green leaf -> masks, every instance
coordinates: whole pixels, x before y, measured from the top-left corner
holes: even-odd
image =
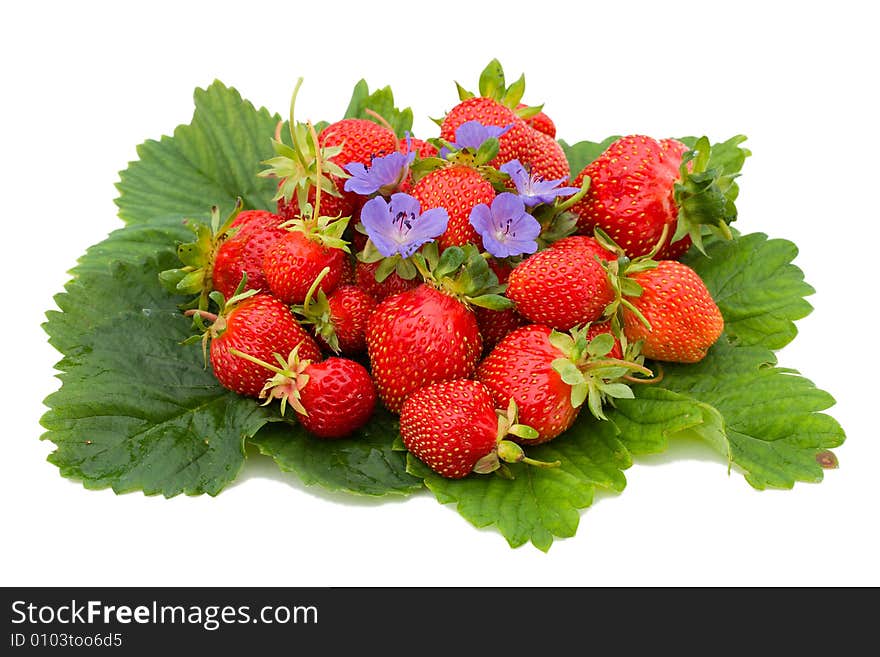
[[[404,137],[406,132],[412,130],[413,114],[411,108],[398,109],[395,105],[393,93],[389,85],[370,93],[367,83],[362,79],[355,85],[350,102],[344,116],[346,118],[357,118],[368,119],[381,124],[374,116],[366,111],[370,110],[379,115],[389,123],[398,137]]]
[[[563,150],[569,163],[573,178],[589,164],[605,151],[610,144],[619,139],[619,136],[611,136],[600,142],[583,141],[570,145],[563,140],[558,141]]]
[[[791,488],[796,481],[817,482],[823,479],[823,470],[817,461],[817,455],[844,442],[845,436],[841,427],[833,418],[820,412],[835,404],[833,398],[791,369],[779,368],[774,353],[763,346],[734,346],[722,337],[701,362],[693,365],[665,365],[664,387],[717,409],[724,421],[724,430],[732,459],[745,473],[747,481],[756,488]]]
[[[813,288],[804,282],[803,272],[792,263],[797,254],[797,247],[787,240],[769,239],[762,232],[740,236],[735,241],[713,240],[705,242],[708,257],[692,252],[683,260],[701,276],[725,318],[725,331],[741,345],[762,345],[771,349],[778,349],[789,343],[797,334],[794,321],[811,313],[812,307],[803,297],[814,293]]]
[[[55,299],[60,310],[49,311],[44,326],[51,344],[65,355],[56,366],[63,386],[45,400],[49,409],[40,421],[48,431],[42,436],[58,446],[48,459],[58,466],[63,476],[79,480],[88,488],[112,487],[117,492],[141,490],[148,494],[216,494],[237,475],[244,461],[243,440],[268,419],[270,411],[219,386],[205,365],[200,347],[183,347],[178,343],[190,333],[190,322],[175,307],[180,298],[171,296],[159,285],[158,274],[175,262],[174,242],[192,235],[179,216],[156,219],[153,225],[135,225],[113,232],[106,240],[90,248],[72,271],[73,278]]]
[[[272,423],[266,426],[251,440],[263,454],[271,456],[283,471],[295,473],[306,485],[319,484],[326,489],[370,496],[381,496],[391,494],[407,495],[422,488],[421,480],[407,473],[405,453],[394,449],[395,439],[400,435],[396,418],[379,408],[368,424],[349,438],[330,441],[322,441],[307,434],[301,426],[284,423]]]
[[[219,205],[223,214],[229,213],[240,195],[248,209],[273,209],[277,180],[257,177],[262,161],[273,156],[271,140],[280,117],[263,109],[257,110],[234,90],[216,81],[206,89],[196,89],[194,94],[195,108],[191,124],[178,126],[171,137],[146,141],[137,148],[139,160],[131,163],[120,175],[118,204],[120,217],[127,223],[144,223],[164,215],[178,215],[207,218],[212,204]]]
[[[436,474],[410,454],[408,458],[408,471],[424,479],[425,483],[442,504],[455,504],[459,513],[477,527],[495,526],[513,548],[530,541],[536,547],[544,551],[549,549],[555,537],[569,537],[575,535],[581,511],[592,503],[596,488],[617,492],[622,491],[627,482],[622,472],[632,464],[629,454],[618,438],[616,428],[611,423],[594,420],[582,414],[583,419],[567,432],[550,443],[527,449],[528,457],[548,462],[561,461],[559,468],[538,468],[522,464],[508,464],[513,480],[494,475],[471,475],[461,480],[446,479]]]

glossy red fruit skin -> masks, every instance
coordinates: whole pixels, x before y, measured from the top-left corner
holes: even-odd
[[[273,354],[277,353],[285,357],[298,345],[300,358],[318,361],[322,358],[319,348],[311,336],[295,321],[288,306],[268,294],[258,294],[241,302],[232,309],[226,318],[226,330],[210,342],[210,358],[215,376],[224,387],[246,396],[257,397],[272,373],[263,367],[231,354],[230,349],[234,348],[271,364],[277,363]]]
[[[659,141],[643,135],[630,135],[615,141],[593,162],[585,167],[574,179],[573,186],[580,186],[587,175],[592,179],[589,190],[582,200],[571,208],[578,217],[578,233],[591,235],[595,227],[600,227],[632,258],[649,253],[660,239],[664,226],[669,226],[669,239],[674,234],[679,210],[674,199],[674,184],[679,181],[682,156],[686,149],[683,144],[674,140]],[[683,245],[670,245],[670,248],[681,249]]]
[[[262,264],[265,251],[276,241],[286,235],[286,231],[278,226],[285,220],[277,215],[266,211],[252,210],[240,212],[231,225],[238,229],[233,236],[219,245],[215,254],[212,273],[212,286],[228,299],[233,296],[244,274],[248,274],[245,289],[267,290],[268,286],[263,273]]]
[[[417,277],[412,279],[403,279],[394,272],[381,282],[376,281],[375,274],[380,262],[366,263],[358,261],[355,267],[355,277],[356,285],[379,302],[387,298],[418,287],[421,283]]]
[[[358,162],[366,165],[370,164],[373,158],[382,157],[398,150],[398,139],[394,133],[386,128],[370,120],[355,118],[346,118],[329,125],[322,130],[318,137],[319,144],[323,147],[341,146],[344,150],[332,158],[333,162],[341,167],[352,162]]]
[[[644,340],[641,351],[646,357],[658,360],[685,363],[699,362],[723,332],[724,322],[722,315],[702,280],[695,271],[683,264],[675,261],[660,261],[657,268],[638,273],[632,276],[643,288],[642,296],[628,298],[652,325],[650,331],[628,310],[624,308],[624,333],[629,341]]]
[[[575,238],[566,238],[550,248],[537,252],[518,265],[510,275],[506,294],[514,303],[517,311],[533,323],[540,323],[561,330],[569,330],[575,326],[595,321],[602,316],[607,305],[613,301],[614,293],[608,281],[606,272],[594,256],[607,260],[614,260],[615,256],[601,247],[593,238],[583,236]]]
[[[436,382],[472,377],[482,349],[482,343],[476,319],[471,311],[454,298],[423,283],[414,289],[388,298],[379,304],[370,318],[366,332],[368,353],[374,379],[381,399],[388,409],[398,414],[406,397],[417,389]]]
[[[485,386],[473,380],[455,380],[431,384],[418,390],[409,396],[403,405],[400,417],[400,433],[405,446],[411,453],[443,477],[457,479],[467,476],[479,460],[495,449],[498,422],[491,396]]]
[[[325,439],[343,438],[364,425],[371,418],[377,398],[375,388],[367,370],[357,362],[345,358],[331,357],[323,361],[310,364],[305,371],[309,378],[307,383],[300,391],[300,401],[308,415],[297,414],[297,419],[308,432],[317,437]]]
[[[547,114],[542,111],[525,120],[526,124],[538,131],[554,139],[556,135],[556,127],[554,123]],[[527,106],[524,104],[520,103],[517,109],[521,109]]]
[[[552,328],[542,325],[532,324],[517,329],[504,338],[480,364],[475,378],[487,387],[497,408],[507,408],[511,398],[515,399],[519,413],[519,422],[532,427],[539,433],[538,438],[522,442],[531,445],[543,443],[555,438],[571,426],[579,413],[580,408],[572,408],[570,399],[571,388],[552,367],[552,362],[564,355],[548,341]]]
[[[477,320],[481,337],[483,342],[483,352],[488,353],[505,337],[514,330],[528,323],[528,321],[514,309],[494,310],[479,307],[475,307],[473,311]]]
[[[499,153],[491,163],[495,167],[516,158],[533,173],[547,180],[570,177],[570,169],[561,147],[553,138],[535,129],[518,117],[511,109],[492,99],[483,97],[475,97],[464,100],[453,108],[446,116],[441,127],[441,138],[451,142],[455,142],[455,131],[461,124],[471,120],[476,120],[483,124],[502,127],[511,126],[510,130],[499,138]]]
[[[417,154],[419,158],[437,157],[439,153],[436,147],[432,144],[426,141],[416,138],[410,137],[411,147],[408,147],[406,138],[399,139],[398,146],[399,152],[406,154],[410,149]]]
[[[438,238],[438,243],[441,251],[450,246],[461,246],[469,243],[482,246],[482,240],[469,221],[471,211],[477,205],[483,203],[490,206],[495,197],[494,188],[477,170],[466,166],[453,166],[433,171],[419,180],[413,188],[411,194],[419,201],[422,212],[439,207],[445,208],[449,218],[446,232]]]
[[[287,235],[273,243],[264,254],[263,270],[270,292],[287,304],[300,304],[304,302],[307,292],[316,278],[325,267],[331,267],[320,283],[318,287],[328,294],[337,286],[342,277],[346,263],[347,254],[340,249],[326,247],[319,242],[308,238],[301,231],[289,231]]]
[[[354,285],[346,285],[336,288],[328,297],[328,302],[330,309],[330,317],[339,344],[340,354],[351,355],[361,353],[366,350],[366,340],[365,333],[369,318],[378,303],[371,295]]]

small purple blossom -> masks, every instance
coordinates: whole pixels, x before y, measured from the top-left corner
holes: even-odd
[[[411,140],[407,134],[407,153],[394,152],[385,156],[373,159],[369,167],[359,162],[352,162],[344,166],[344,169],[353,176],[345,181],[344,190],[366,196],[378,192],[384,188],[395,188],[405,179],[416,154],[411,147]]]
[[[501,165],[500,171],[509,175],[517,190],[519,196],[527,207],[532,207],[544,203],[552,203],[556,197],[569,196],[579,191],[578,187],[559,187],[562,183],[567,182],[566,178],[547,181],[540,176],[529,173],[519,160],[515,159]]]
[[[470,213],[469,222],[482,237],[484,249],[495,257],[502,258],[510,256],[535,253],[538,249],[536,239],[540,233],[541,227],[538,221],[526,212],[523,200],[515,194],[506,192],[500,194],[493,200],[491,208],[485,204],[477,204]]]
[[[490,138],[499,138],[505,134],[513,127],[513,123],[503,127],[488,125],[484,125],[476,120],[471,120],[463,123],[456,129],[454,146],[459,150],[470,149],[476,151]],[[443,147],[440,152],[440,156],[444,158],[448,155],[450,151],[447,147]]]
[[[364,226],[370,239],[380,253],[387,258],[397,254],[406,259],[414,254],[423,244],[430,242],[445,232],[448,224],[448,212],[443,208],[430,209],[421,214],[419,201],[412,196],[402,193],[394,193],[388,202],[380,195],[368,201],[361,210],[361,222]]]

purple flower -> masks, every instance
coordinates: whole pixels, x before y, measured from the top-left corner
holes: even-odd
[[[412,142],[407,137],[408,150],[406,154],[395,152],[385,156],[373,159],[369,167],[359,162],[352,162],[344,166],[344,169],[353,176],[345,181],[344,190],[366,196],[378,192],[384,188],[395,188],[404,180],[417,153],[410,148]]]
[[[535,240],[540,233],[541,227],[538,221],[526,212],[523,200],[518,195],[506,192],[500,194],[493,200],[491,208],[485,204],[478,204],[471,210],[469,222],[482,237],[485,250],[494,256],[499,258],[536,252],[538,247]]]
[[[446,231],[448,220],[448,212],[443,208],[437,208],[421,213],[419,201],[412,196],[402,193],[396,193],[391,196],[390,203],[380,196],[375,197],[367,202],[361,210],[361,221],[365,228],[370,239],[383,256],[388,257],[398,254],[405,259],[411,256],[424,244],[432,241]]]
[[[489,125],[485,126],[476,120],[471,120],[463,123],[456,129],[454,146],[459,150],[470,149],[476,151],[490,138],[498,138],[504,135],[513,127],[513,123],[503,127]],[[448,148],[443,147],[440,152],[440,156],[445,158],[450,152]]]
[[[567,182],[566,178],[555,180],[545,181],[541,176],[530,174],[518,160],[514,159],[502,165],[500,171],[509,175],[525,205],[529,207],[533,207],[542,203],[552,203],[556,197],[569,196],[579,191],[578,187],[559,187],[562,183]]]

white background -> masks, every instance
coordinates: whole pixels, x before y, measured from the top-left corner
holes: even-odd
[[[540,2],[346,3],[328,3],[3,3],[0,15],[3,245],[2,442],[0,477],[0,585],[880,585],[878,522],[880,456],[876,396],[878,188],[877,22],[867,3],[580,3]],[[284,113],[296,76],[305,76],[297,113],[316,120],[341,117],[354,82],[365,76],[372,87],[392,84],[399,104],[413,106],[420,135],[435,135],[426,117],[439,115],[455,103],[454,79],[472,88],[482,67],[496,55],[511,77],[526,72],[528,102],[542,102],[567,141],[636,132],[661,136],[705,133],[718,140],[744,132],[753,152],[741,180],[739,229],[792,239],[801,247],[797,262],[816,289],[813,314],[799,323],[800,337],[778,357],[837,397],[832,413],[846,429],[849,439],[837,452],[842,466],[819,485],[798,484],[793,491],[756,492],[705,448],[676,448],[667,456],[637,460],[623,495],[602,497],[583,514],[576,538],[557,541],[546,555],[528,545],[513,551],[495,530],[477,530],[426,493],[405,501],[371,502],[305,488],[262,457],[252,458],[238,482],[219,496],[170,499],[89,491],[62,478],[45,459],[53,446],[39,440],[43,398],[58,386],[52,366],[59,358],[39,326],[80,253],[117,227],[114,184],[141,141],[168,133],[191,118],[193,89],[219,78],[256,104]]]

